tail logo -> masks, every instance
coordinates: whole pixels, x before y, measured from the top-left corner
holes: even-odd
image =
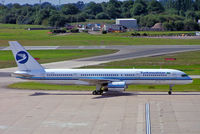
[[[17,63],[24,64],[28,61],[28,54],[26,52],[22,51],[18,52],[16,55],[16,60],[19,62]]]

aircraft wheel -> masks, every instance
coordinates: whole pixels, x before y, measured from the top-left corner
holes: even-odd
[[[99,95],[101,95],[101,92],[99,91],[96,93]]]
[[[93,95],[97,95],[97,91],[96,90],[92,92]]]
[[[108,90],[108,88],[104,88],[104,91],[107,92]]]
[[[168,91],[168,94],[171,95],[172,93],[172,91]]]
[[[97,91],[98,96],[99,95],[102,95],[103,91],[104,90],[99,90],[101,91]]]
[[[91,93],[94,95],[102,95],[103,91],[104,90],[96,91],[96,90]]]

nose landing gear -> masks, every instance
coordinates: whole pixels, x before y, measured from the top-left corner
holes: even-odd
[[[168,94],[171,95],[172,93],[172,89],[173,85],[170,85],[170,90],[169,88]]]

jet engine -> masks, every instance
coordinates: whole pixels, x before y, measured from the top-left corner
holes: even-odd
[[[125,82],[111,82],[113,83],[108,83],[107,87],[108,91],[126,91],[124,90],[128,87],[127,86]]]

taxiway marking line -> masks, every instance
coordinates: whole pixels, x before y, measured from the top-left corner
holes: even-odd
[[[150,114],[150,104],[148,103],[147,102],[145,106],[146,118],[146,134],[151,134],[151,127]]]

